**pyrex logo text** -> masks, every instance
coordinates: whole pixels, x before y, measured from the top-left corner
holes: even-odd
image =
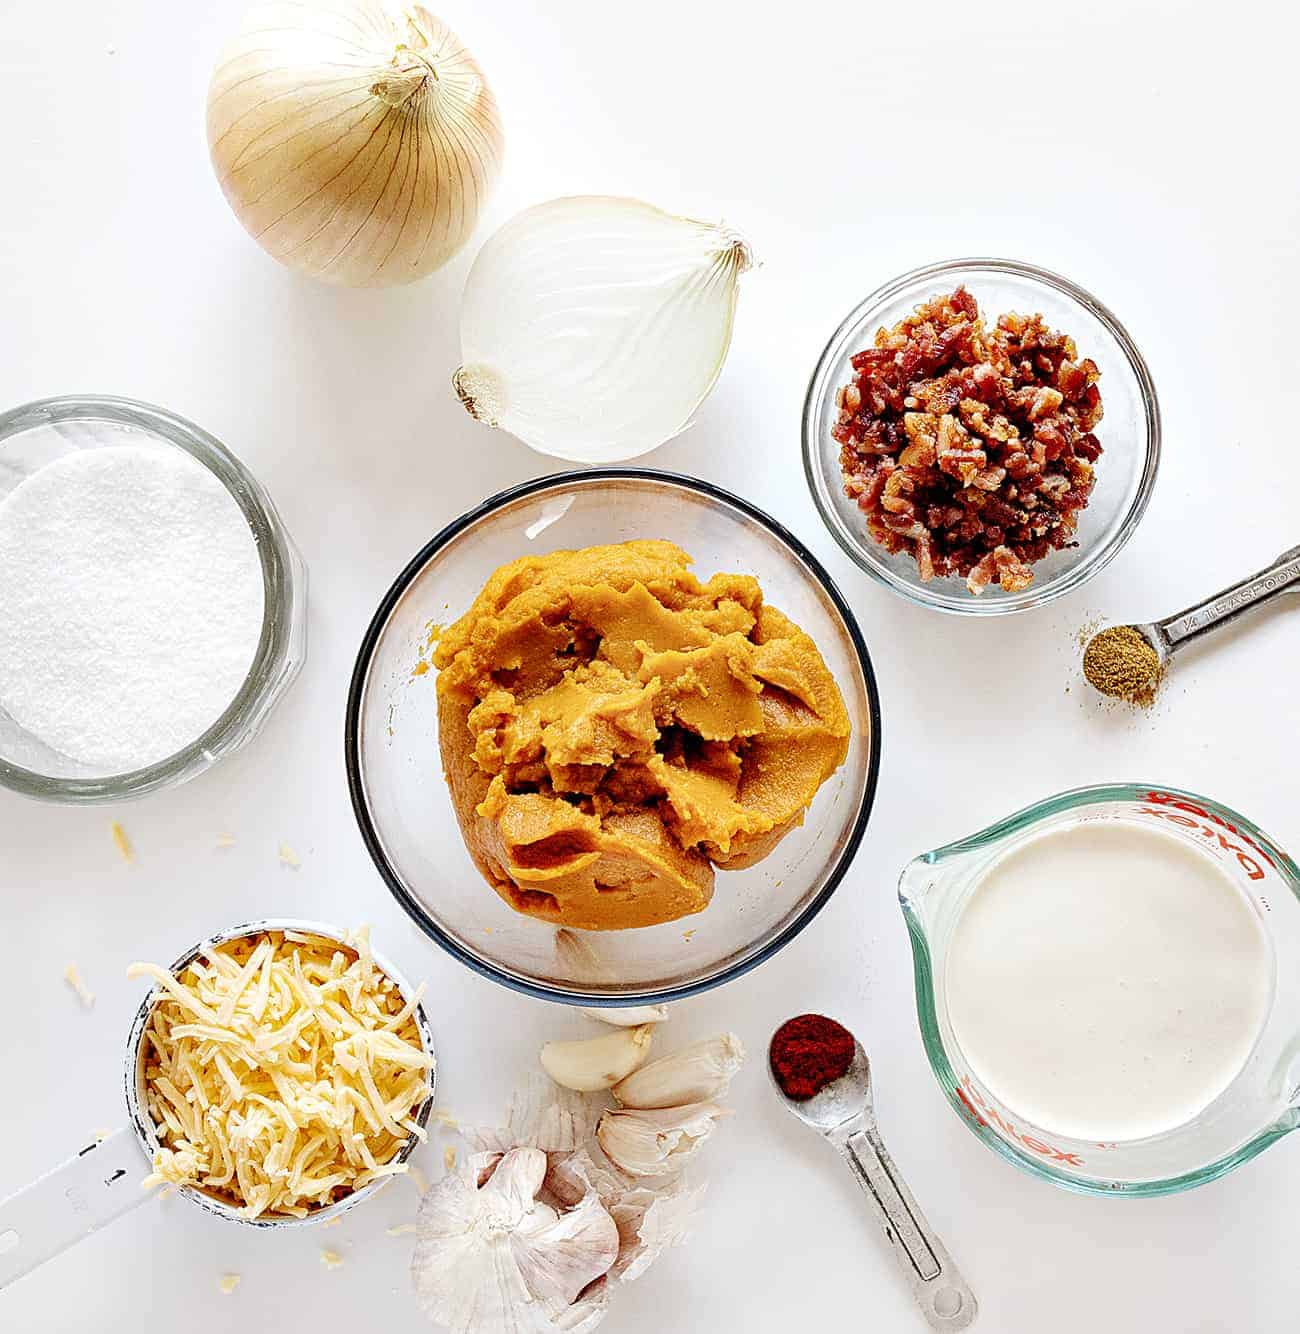
[[[989,1105],[973,1084],[969,1075],[963,1075],[957,1088],[958,1095],[978,1125],[996,1127],[1000,1133],[1015,1143],[1052,1161],[1076,1167],[1083,1167],[1083,1159],[1077,1154],[1061,1150],[1021,1131],[1002,1117],[998,1111]]]

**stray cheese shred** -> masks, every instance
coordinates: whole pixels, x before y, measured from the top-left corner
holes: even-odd
[[[129,865],[134,862],[134,851],[131,843],[122,825],[116,821],[112,821],[110,825],[110,832],[115,847],[124,861]]]
[[[82,1006],[87,1009],[92,1008],[95,1003],[95,994],[85,985],[76,963],[70,963],[65,967],[63,976],[65,980],[73,990]]]
[[[296,932],[271,931],[229,941],[200,956],[177,975],[151,964],[131,964],[128,977],[152,977],[160,987],[145,1035],[144,1093],[161,1145],[145,1185],[193,1186],[235,1207],[246,1218],[274,1215],[304,1217],[383,1177],[407,1171],[395,1158],[413,1138],[426,1138],[416,1114],[430,1095],[431,1058],[422,1045],[414,1014],[424,987],[408,1000],[373,961],[366,930],[349,937],[348,945]]]

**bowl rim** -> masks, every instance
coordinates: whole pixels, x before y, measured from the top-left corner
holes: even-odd
[[[52,802],[92,804],[131,799],[193,778],[250,738],[300,670],[302,657],[294,658],[295,610],[305,597],[306,567],[268,492],[234,453],[206,430],[163,407],[127,397],[91,393],[66,395],[36,400],[0,413],[0,444],[30,430],[69,421],[105,421],[136,428],[189,456],[219,481],[243,514],[258,549],[264,592],[263,624],[253,659],[236,694],[219,717],[205,731],[173,754],[142,768],[96,778],[52,777],[0,757],[0,785],[23,795]]]
[[[847,873],[861,843],[876,796],[881,758],[881,715],[878,684],[871,659],[853,611],[827,571],[804,543],[780,522],[746,500],[703,479],[664,470],[634,467],[561,470],[502,489],[442,528],[404,567],[379,603],[360,644],[347,696],[344,730],[345,767],[352,808],[364,843],[377,871],[403,910],[430,939],[474,972],[522,994],[546,1001],[603,1008],[674,1001],[697,995],[744,975],[782,949],[817,916]],[[520,976],[472,954],[437,923],[408,890],[386,857],[366,796],[360,756],[360,711],[376,646],[395,607],[425,566],[460,533],[512,502],[555,488],[622,480],[645,481],[690,491],[733,507],[768,530],[795,555],[829,597],[845,627],[865,684],[870,730],[867,770],[858,811],[843,849],[815,898],[764,946],[703,979],[677,985],[631,991],[616,996],[551,987]]]
[[[998,257],[974,256],[945,260],[914,268],[881,285],[857,304],[839,324],[819,356],[809,380],[802,415],[802,455],[805,478],[817,512],[837,544],[858,567],[895,594],[921,606],[953,615],[1005,615],[1040,607],[1082,586],[1107,566],[1128,542],[1145,512],[1153,490],[1161,454],[1162,435],[1160,409],[1152,375],[1134,340],[1109,308],[1081,286],[1054,271],[1022,261]],[[1083,308],[1105,328],[1120,349],[1139,387],[1146,429],[1146,449],[1137,493],[1119,525],[1089,563],[1076,566],[1049,586],[994,598],[955,598],[902,579],[873,554],[873,544],[864,533],[860,543],[844,532],[822,488],[829,482],[819,464],[817,422],[828,394],[834,392],[830,373],[856,329],[869,320],[872,312],[912,285],[969,270],[1018,277],[1049,287]]]

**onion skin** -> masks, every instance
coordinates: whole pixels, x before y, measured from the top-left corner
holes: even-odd
[[[476,61],[444,24],[421,6],[388,0],[268,0],[255,6],[214,72],[208,95],[207,130],[211,158],[223,193],[242,225],[269,254],[290,267],[327,282],[356,287],[386,286],[419,280],[449,260],[469,237],[501,165],[503,139],[496,102]]]

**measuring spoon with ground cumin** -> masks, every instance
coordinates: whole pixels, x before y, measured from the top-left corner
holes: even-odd
[[[1231,621],[1252,608],[1286,593],[1300,592],[1300,545],[1287,551],[1265,569],[1187,609],[1158,622],[1108,627],[1092,637],[1084,650],[1083,666],[1086,679],[1098,692],[1145,707],[1151,705],[1175,653],[1189,643]]]

